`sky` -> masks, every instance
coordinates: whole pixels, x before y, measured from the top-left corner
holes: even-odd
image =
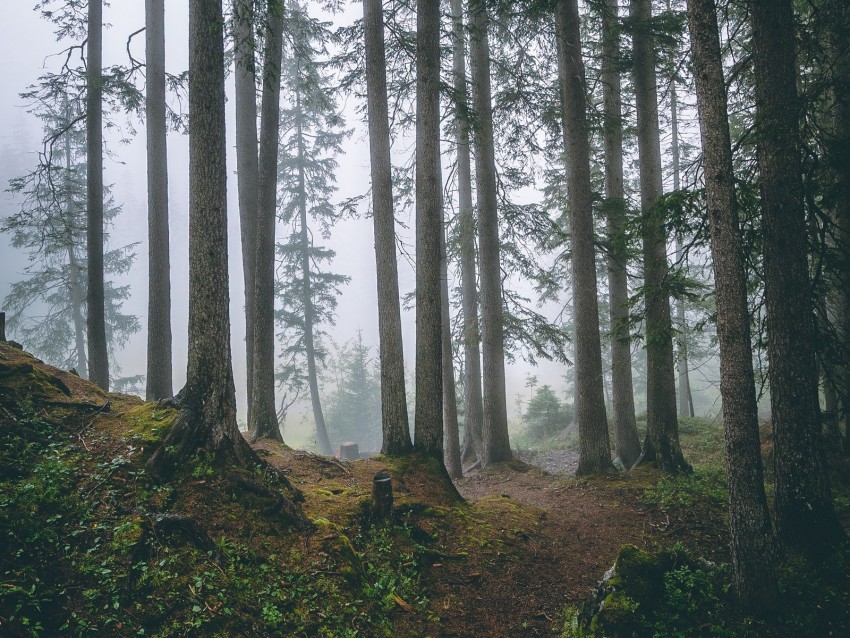
[[[0,24],[0,123],[0,185],[6,186],[8,180],[33,168],[42,137],[40,126],[18,94],[47,70],[56,69],[62,59],[56,55],[68,45],[56,42],[51,25],[33,10],[34,0],[19,0],[4,3],[4,19]],[[115,134],[107,130],[106,139],[112,154],[105,159],[105,183],[114,184],[113,197],[124,206],[110,233],[113,247],[138,242],[136,263],[124,282],[130,284],[132,292],[124,310],[139,316],[143,328],[116,357],[123,376],[145,373],[147,286],[147,226],[144,123],[134,116],[129,121],[138,132],[126,145],[118,141]],[[338,252],[333,268],[352,277],[339,300],[337,326],[329,330],[337,343],[348,341],[361,329],[365,341],[375,347],[378,341],[374,250],[371,219],[363,214],[360,219],[341,221],[326,244]],[[172,319],[175,393],[185,382],[188,308],[188,189],[188,144],[185,136],[170,132],[168,143],[172,286]],[[235,170],[233,76],[227,78],[228,193],[230,285],[233,363],[240,419],[245,415],[244,301]],[[338,160],[339,199],[367,193],[370,180],[368,142],[351,100],[345,103],[350,125],[357,126]],[[104,9],[104,21],[111,26],[104,32],[104,65],[126,63],[126,38],[144,25],[144,3],[115,0]],[[188,10],[185,2],[166,2],[166,70],[177,74],[188,66]],[[557,388],[563,386],[564,366],[545,362],[534,371],[520,361],[507,369],[509,411],[513,411],[514,395],[524,392],[525,375],[532,373]],[[0,236],[0,304],[27,264],[25,255],[9,246],[7,236]],[[409,309],[402,314],[406,365],[412,369],[414,360],[415,312]],[[400,257],[399,274],[402,295],[413,290],[415,276],[409,264]],[[18,205],[9,193],[0,193],[0,217],[13,213]],[[132,43],[135,57],[144,58],[144,37],[138,35]],[[413,244],[413,228],[403,231],[402,241]],[[351,20],[357,17],[355,6],[337,19]]]

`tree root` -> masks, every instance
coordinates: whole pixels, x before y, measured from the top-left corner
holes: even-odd
[[[236,474],[230,477],[232,482],[248,493],[272,501],[260,510],[265,516],[281,516],[301,531],[312,531],[314,526],[303,513],[295,498],[288,498],[280,493],[265,486],[242,476]],[[298,494],[303,502],[303,495],[286,481],[287,488]]]

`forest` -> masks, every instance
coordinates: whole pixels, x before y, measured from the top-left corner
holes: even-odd
[[[850,4],[845,0],[218,0],[111,2],[101,0],[32,0],[14,3],[0,29],[0,183],[0,637],[119,636],[758,638],[850,636]]]

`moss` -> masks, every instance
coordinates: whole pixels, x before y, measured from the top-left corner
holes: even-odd
[[[156,403],[145,403],[139,406],[131,408],[126,412],[126,419],[130,427],[127,433],[130,438],[147,445],[158,443],[162,441],[179,413],[175,409],[164,407]]]
[[[616,589],[628,592],[629,596],[639,604],[649,608],[663,597],[663,567],[658,557],[633,545],[627,545],[621,548],[616,563],[616,576],[610,584]]]

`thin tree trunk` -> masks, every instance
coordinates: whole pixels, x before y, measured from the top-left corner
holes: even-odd
[[[562,123],[567,166],[567,196],[571,222],[572,256],[576,341],[576,412],[579,434],[579,459],[577,475],[609,471],[614,469],[611,458],[604,399],[596,279],[589,141],[586,109],[585,74],[580,45],[580,22],[577,0],[559,0],[555,12],[558,64],[562,106]]]
[[[461,478],[463,474],[462,469],[459,434],[455,377],[453,360],[448,280],[448,263],[446,247],[444,210],[441,206],[441,221],[442,225],[441,246],[441,318],[442,354],[443,419],[444,427],[444,463],[451,478]]]
[[[470,0],[470,52],[473,110],[475,114],[476,184],[479,219],[479,239],[481,286],[480,292],[481,304],[483,368],[483,446],[482,465],[510,460],[512,456],[507,425],[507,411],[505,381],[503,310],[502,303],[500,250],[498,220],[494,139],[490,81],[489,20],[485,0]]]
[[[725,87],[715,4],[714,0],[688,0],[688,16],[703,147],[703,164],[715,280],[718,336],[720,344],[720,373],[730,517],[729,522],[732,554],[738,598],[748,612],[764,612],[774,604],[778,591],[775,571],[776,547],[764,488],[747,295],[747,283],[735,196],[734,179]]]
[[[410,437],[405,386],[396,249],[395,221],[393,209],[392,176],[382,5],[381,0],[363,0],[367,99],[372,187],[372,199],[377,277],[382,425],[383,440],[381,453],[391,455],[405,454],[412,449]]]
[[[416,97],[417,104],[416,127],[416,380],[414,438],[414,449],[439,457],[442,463],[443,451],[443,413],[440,260],[442,229],[442,185],[440,159],[439,77],[440,63],[439,39],[440,33],[440,0],[417,0]]]
[[[691,471],[682,454],[678,437],[673,349],[672,342],[673,334],[670,301],[664,285],[669,272],[664,225],[654,208],[663,191],[654,46],[651,31],[651,0],[631,0],[631,12],[634,28],[633,39],[634,77],[637,110],[642,219],[641,230],[643,245],[647,366],[647,433],[639,461],[654,461],[666,472]]]
[[[66,237],[69,266],[69,283],[74,327],[77,364],[77,373],[84,379],[88,379],[85,333],[86,328],[84,314],[85,297],[80,280],[81,266],[77,258],[73,236],[73,231],[77,210],[71,191],[71,184],[66,183],[66,212],[67,216],[66,227]],[[71,132],[67,131],[63,136],[65,161],[66,180],[70,179],[71,171]],[[70,122],[71,116],[69,104],[66,96],[64,100],[65,123]]]
[[[632,467],[640,455],[640,444],[636,423],[633,391],[627,266],[628,256],[624,226],[626,213],[623,173],[623,126],[621,96],[620,57],[620,44],[618,18],[620,0],[606,0],[603,16],[603,49],[602,72],[604,112],[603,130],[605,166],[605,209],[607,214],[609,303],[610,307],[614,446],[616,453],[627,470]]]
[[[234,0],[234,18],[236,141],[237,180],[245,303],[246,343],[246,368],[248,409],[247,419],[251,422],[250,406],[252,399],[254,331],[253,298],[255,271],[255,258],[259,178],[257,116],[257,99],[254,18],[254,0]]]
[[[90,370],[90,380],[106,391],[109,386],[109,375],[105,318],[104,277],[104,226],[103,171],[102,92],[102,0],[90,0],[88,4],[87,67],[86,73],[87,89],[86,103],[87,157],[87,329],[88,359]]]
[[[791,547],[815,549],[844,536],[833,510],[820,433],[821,429],[818,396],[818,375],[814,347],[814,323],[807,266],[797,97],[793,6],[791,0],[753,0],[750,4],[753,35],[753,57],[757,122],[762,132],[759,138],[758,155],[762,200],[762,218],[771,410],[774,432],[776,521],[780,540]]]
[[[274,363],[275,359],[274,314],[275,234],[279,138],[283,16],[283,3],[279,0],[269,0],[266,17],[267,25],[265,42],[260,144],[258,164],[259,176],[256,210],[257,218],[254,257],[254,288],[252,297],[254,329],[251,408],[249,422],[252,440],[265,438],[282,441],[275,400]]]
[[[480,341],[478,314],[478,295],[476,265],[475,226],[473,207],[469,128],[469,105],[467,88],[463,10],[463,0],[451,0],[453,23],[453,77],[456,103],[456,134],[459,212],[459,231],[463,325],[464,367],[464,423],[463,460],[481,458],[483,454],[482,428],[483,424],[483,412],[481,382]]]
[[[164,24],[165,0],[146,0],[146,110],[147,146],[148,214],[149,269],[148,325],[146,400],[151,401],[173,396],[172,371],[171,293],[170,278],[169,223],[166,114],[165,103],[165,28]]]
[[[238,430],[230,342],[227,243],[226,157],[223,22],[221,3],[207,0],[190,0],[189,79],[189,193],[189,320],[187,382],[180,394],[180,412],[164,441],[148,461],[148,468],[155,474],[168,475],[202,449],[213,455],[218,463],[234,463],[251,467],[260,461]]]

